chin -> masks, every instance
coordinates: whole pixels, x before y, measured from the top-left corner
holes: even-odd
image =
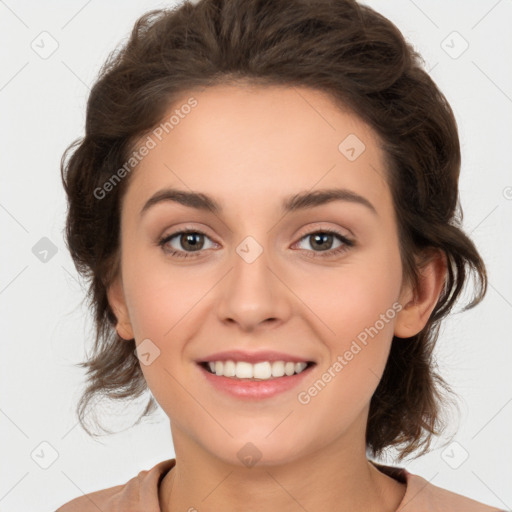
[[[211,455],[221,460],[227,464],[243,467],[249,467],[276,466],[290,463],[299,458],[305,450],[298,449],[301,444],[293,435],[283,430],[280,434],[277,430],[269,435],[272,429],[262,429],[259,434],[255,433],[229,436],[223,434],[220,438],[214,439],[210,436],[205,435],[203,439],[205,450],[209,451]]]

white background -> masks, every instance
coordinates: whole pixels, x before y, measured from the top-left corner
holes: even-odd
[[[100,2],[96,0],[30,2],[0,1],[0,80],[1,172],[0,207],[1,242],[0,289],[1,333],[0,472],[0,512],[31,511],[49,512],[78,495],[126,482],[140,471],[174,455],[167,417],[160,409],[152,419],[119,434],[94,442],[78,425],[74,412],[84,378],[83,371],[74,365],[85,358],[85,348],[92,340],[92,328],[74,266],[62,240],[66,206],[58,168],[65,147],[83,134],[88,91],[108,53],[128,35],[138,15],[170,3],[142,0]],[[461,417],[452,419],[455,444],[442,456],[441,439],[433,451],[420,459],[400,464],[434,484],[501,508],[512,509],[512,397],[511,360],[512,274],[510,270],[512,247],[512,31],[512,2],[508,0],[396,0],[374,0],[367,3],[392,20],[423,55],[428,71],[452,104],[459,126],[463,157],[460,193],[464,214],[464,226],[484,258],[489,271],[489,290],[484,302],[475,309],[451,317],[442,330],[436,351],[441,371],[461,399]],[[30,44],[45,30],[59,43],[56,52],[45,60],[35,53]],[[42,237],[49,237],[59,251],[44,264],[32,253],[32,248]],[[59,457],[45,470],[31,456],[34,451],[49,462],[54,449]],[[444,50],[450,44],[452,53],[461,49],[462,40],[451,32],[457,31],[470,46],[456,59]],[[460,458],[464,448],[469,458],[456,470],[445,461]],[[127,427],[137,416],[147,396],[125,418]]]

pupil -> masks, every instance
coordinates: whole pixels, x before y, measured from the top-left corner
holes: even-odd
[[[198,233],[189,233],[182,235],[182,247],[187,247],[188,244],[190,249],[191,248],[195,250],[200,249],[202,244],[198,243],[199,242],[194,242],[194,238],[196,238],[201,236],[203,236]],[[184,240],[185,243],[183,243]]]
[[[332,244],[333,243],[327,245],[330,247],[327,247],[320,245],[317,244],[317,240],[320,239],[325,242],[327,237],[328,238],[332,237],[332,235],[330,234],[324,233],[326,234],[319,234],[313,235],[314,243],[311,245],[318,245],[318,248],[325,250],[329,249]]]

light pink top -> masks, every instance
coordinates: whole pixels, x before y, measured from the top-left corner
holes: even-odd
[[[56,512],[112,512],[161,512],[158,496],[159,485],[164,476],[175,464],[175,459],[168,459],[157,464],[149,470],[144,470],[124,484],[87,494],[74,499],[61,506]],[[444,489],[437,487],[418,475],[411,474],[404,468],[386,466],[370,461],[381,471],[391,477],[407,485],[405,494],[396,512],[506,512]]]

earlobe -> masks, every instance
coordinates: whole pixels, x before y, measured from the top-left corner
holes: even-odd
[[[447,261],[445,252],[437,249],[425,264],[421,268],[419,272],[419,285],[417,290],[411,290],[410,287],[405,290],[403,308],[398,314],[396,318],[394,333],[397,338],[408,338],[414,336],[420,332],[427,323],[430,316],[437,303],[445,284],[445,280],[447,271]]]
[[[120,337],[126,340],[130,340],[134,338],[133,331],[129,317],[120,276],[118,275],[107,289],[107,295],[109,304],[117,319],[116,330]]]

